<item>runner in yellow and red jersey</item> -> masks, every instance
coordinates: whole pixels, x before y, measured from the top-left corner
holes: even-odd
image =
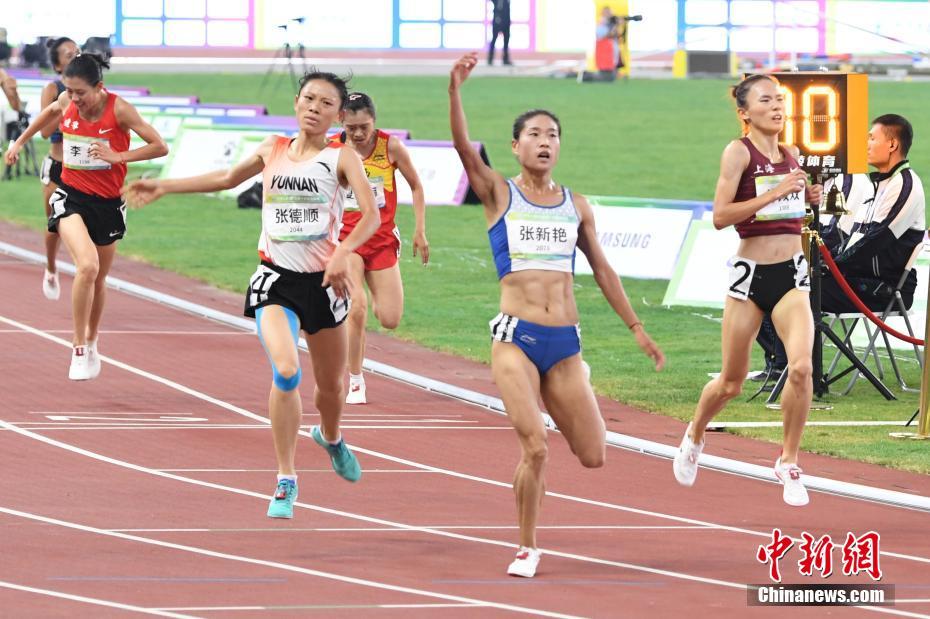
[[[346,404],[365,404],[367,400],[365,383],[362,374],[368,307],[365,282],[371,292],[372,310],[383,328],[392,329],[398,325],[403,313],[403,287],[398,261],[401,249],[400,233],[395,223],[397,200],[395,169],[400,172],[411,188],[415,222],[413,241],[413,256],[420,256],[424,266],[429,260],[429,248],[425,233],[425,200],[423,188],[406,147],[399,139],[375,128],[376,115],[373,100],[364,93],[355,92],[348,95],[343,132],[333,139],[349,145],[361,156],[379,210],[381,223],[377,232],[350,256],[350,292],[352,303],[348,318],[348,365],[350,378]],[[340,240],[349,235],[361,217],[355,197],[350,191],[347,195]]]

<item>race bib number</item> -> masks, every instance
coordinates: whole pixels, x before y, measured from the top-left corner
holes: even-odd
[[[386,204],[384,181],[383,177],[369,177],[368,181],[373,193],[376,207],[380,209],[385,208]],[[346,192],[344,206],[344,210],[349,211],[356,211],[360,210],[358,202],[353,190],[350,187]]]
[[[63,139],[63,165],[69,169],[92,170],[97,170],[110,169],[112,165],[107,162],[91,156],[89,153],[90,146],[95,143],[101,143],[109,148],[109,140],[101,138],[64,134]]]
[[[276,280],[280,277],[279,273],[263,265],[259,265],[259,267],[250,279],[247,298],[249,307],[255,307],[267,300],[269,291]]]
[[[728,296],[741,300],[748,300],[756,262],[749,259],[735,256],[729,261],[729,279]]]
[[[505,216],[508,242],[511,256],[524,259],[549,260],[563,259],[572,255],[576,245],[578,232],[578,221],[571,217],[548,215],[535,215],[527,213],[510,212]]]
[[[265,197],[263,209],[263,226],[268,236],[275,241],[309,241],[323,239],[329,235],[331,227],[331,213],[322,196],[297,196],[272,194]]]
[[[756,212],[755,217],[756,221],[764,221],[803,218],[805,214],[804,191],[790,194],[773,202]],[[784,179],[785,175],[755,177],[756,195],[761,196],[776,187]]]
[[[810,291],[810,271],[809,264],[802,251],[800,252],[793,257],[795,269],[795,287],[800,290],[805,291]]]

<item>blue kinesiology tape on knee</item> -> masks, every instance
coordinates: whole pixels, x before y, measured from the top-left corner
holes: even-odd
[[[276,367],[272,364],[273,374],[273,381],[276,387],[282,391],[291,391],[297,388],[300,383],[302,375],[302,370],[298,367],[296,373],[292,376],[288,378],[279,373]]]
[[[300,383],[302,375],[300,367],[297,368],[297,372],[291,377],[284,377],[278,370],[269,354],[269,360],[272,366],[274,385],[283,391],[290,391],[296,389]],[[297,315],[290,308],[281,307],[288,321],[289,328],[295,345],[297,344],[299,337],[299,321]],[[263,336],[261,328],[262,316],[264,308],[259,308],[255,311],[256,317],[256,330],[267,356],[268,352]]]

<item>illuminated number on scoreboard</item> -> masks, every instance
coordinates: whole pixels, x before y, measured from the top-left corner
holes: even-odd
[[[784,86],[779,86],[779,92],[784,96],[784,110],[785,126],[782,137],[780,141],[786,144],[795,145],[795,137],[794,96],[794,92]]]
[[[818,71],[814,72],[782,72],[773,74],[779,81],[779,95],[782,102],[784,126],[778,140],[783,144],[797,147],[799,164],[810,172],[820,174],[857,174],[868,172],[866,145],[868,134],[868,84],[866,74]]]
[[[832,150],[837,146],[838,132],[838,99],[836,90],[828,86],[810,86],[802,93],[802,142],[806,149],[812,152],[827,152]],[[821,97],[821,104],[825,104],[827,114],[815,114],[815,100]],[[826,123],[827,134],[825,140],[816,139],[821,132],[816,131],[822,123]]]
[[[838,98],[836,90],[829,86],[811,86],[804,90],[801,96],[802,103],[801,114],[796,116],[794,91],[780,85],[779,90],[784,98],[784,109],[785,125],[781,138],[782,143],[795,145],[797,136],[797,123],[801,122],[801,142],[806,152],[829,152],[837,146],[839,133]],[[818,104],[823,107],[818,110]],[[826,129],[824,137],[824,124]]]

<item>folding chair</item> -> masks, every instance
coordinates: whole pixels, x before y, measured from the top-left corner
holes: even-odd
[[[888,335],[882,330],[873,324],[861,313],[846,313],[836,314],[824,313],[825,320],[830,329],[838,320],[843,331],[842,340],[852,349],[852,338],[855,327],[861,322],[869,339],[861,359],[864,364],[870,356],[874,359],[879,379],[884,379],[884,368],[877,351],[876,342],[878,335],[882,336],[892,369],[902,391],[920,391],[908,386],[904,380]],[[905,307],[901,290],[924,245],[921,243],[916,246],[896,286],[892,297],[879,317],[883,322],[892,317],[901,317],[904,321],[906,333],[912,337],[916,337],[910,319],[911,312]],[[848,372],[852,372],[848,385],[841,394],[845,395],[849,393],[860,376],[860,372],[853,365],[832,378],[831,382]],[[912,344],[914,355],[919,367],[923,367],[923,354],[917,345]],[[827,375],[831,376],[842,355],[838,352],[831,362]]]

